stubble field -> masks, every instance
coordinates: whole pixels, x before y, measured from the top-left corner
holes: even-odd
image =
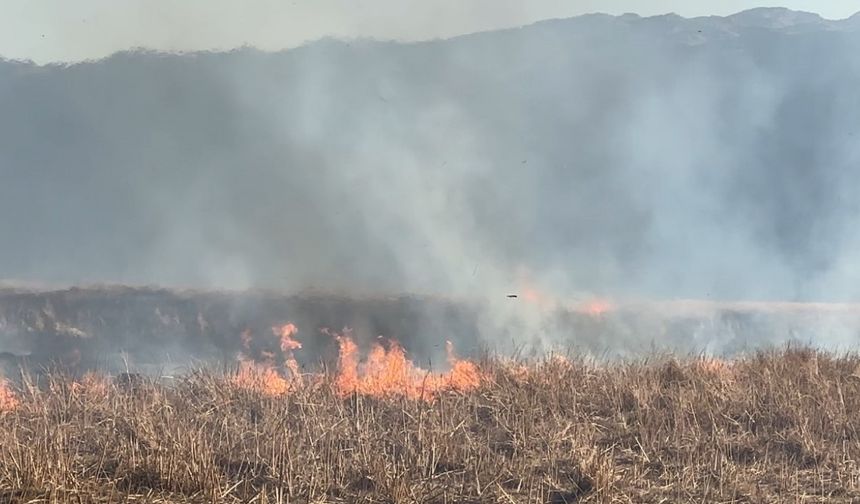
[[[860,498],[860,435],[860,358],[854,355],[834,355],[803,348],[790,348],[726,361],[663,356],[634,362],[602,364],[560,357],[521,363],[490,359],[474,363],[474,385],[441,380],[432,394],[401,393],[395,383],[378,390],[344,382],[342,370],[297,377],[275,392],[245,379],[246,371],[193,373],[169,382],[137,376],[106,377],[95,375],[74,378],[57,372],[26,379],[0,396],[0,500],[7,502],[333,502],[423,503],[504,502],[857,502]]]

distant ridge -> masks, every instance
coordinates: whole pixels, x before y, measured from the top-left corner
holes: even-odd
[[[278,53],[326,43],[363,44],[373,43],[410,45],[468,38],[490,34],[524,30],[537,26],[551,26],[574,29],[588,23],[659,24],[671,25],[675,30],[697,32],[708,27],[712,32],[732,33],[737,29],[762,29],[791,32],[799,28],[806,29],[822,28],[830,30],[860,31],[860,11],[844,19],[828,20],[815,13],[793,10],[782,7],[758,7],[723,16],[708,16],[686,17],[673,13],[645,16],[634,13],[626,13],[617,15],[595,12],[567,18],[552,18],[517,27],[503,28],[456,35],[449,37],[411,42],[404,42],[366,37],[355,39],[327,36],[292,47],[273,51],[256,49],[251,46],[228,49],[217,49],[193,51],[166,52],[140,47],[124,49],[105,57],[79,61],[38,64],[25,60],[8,59],[0,53],[0,62],[13,62],[35,66],[67,66],[76,64],[97,62],[119,54],[138,53],[152,55],[179,55],[190,56],[206,54],[222,54],[251,49],[267,53]]]
[[[783,9],[757,9],[726,17],[700,18],[590,15],[447,39],[412,43],[324,40],[279,53],[250,49],[182,54],[127,51],[99,61],[50,67],[0,61],[0,216],[0,278],[28,279],[51,285],[87,285],[94,281],[220,289],[260,288],[346,292],[431,292],[463,297],[518,292],[518,272],[525,267],[559,296],[581,291],[607,297],[812,301],[860,300],[856,265],[860,200],[856,143],[860,135],[859,15],[839,22]]]

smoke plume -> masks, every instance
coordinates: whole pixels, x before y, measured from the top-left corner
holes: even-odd
[[[0,277],[64,284],[110,283],[359,294],[415,293],[484,301],[488,332],[505,329],[514,340],[549,331],[545,317],[504,297],[528,288],[553,298],[631,300],[685,298],[752,301],[852,301],[858,299],[860,200],[860,111],[860,20],[832,21],[782,10],[757,10],[725,18],[589,16],[436,41],[415,43],[322,40],[298,49],[272,53],[249,49],[220,53],[171,54],[128,52],[81,64],[44,66],[12,61],[0,62]],[[851,342],[856,328],[839,332]]]

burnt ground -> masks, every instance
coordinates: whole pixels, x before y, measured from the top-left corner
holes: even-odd
[[[445,362],[444,341],[453,341],[459,355],[477,358],[491,352],[526,354],[555,347],[601,355],[610,355],[666,349],[684,353],[704,352],[731,355],[792,340],[810,343],[833,341],[850,344],[856,339],[857,315],[852,311],[834,315],[807,310],[785,309],[774,310],[755,305],[726,305],[704,311],[639,305],[621,306],[599,316],[561,309],[523,312],[524,299],[510,299],[493,313],[483,304],[428,296],[354,297],[326,294],[290,295],[265,291],[223,292],[126,287],[91,287],[46,291],[0,288],[0,358],[8,376],[23,363],[35,368],[58,365],[81,371],[95,369],[119,372],[125,370],[170,372],[190,365],[234,363],[240,351],[257,360],[268,354],[283,357],[271,327],[289,322],[296,324],[303,347],[295,356],[303,366],[325,366],[337,355],[335,339],[319,331],[324,327],[336,331],[350,326],[359,345],[365,347],[381,336],[399,341],[422,367]],[[251,336],[250,349],[243,349],[241,334],[246,330]]]
[[[439,300],[409,296],[386,298],[354,298],[332,295],[287,295],[264,292],[224,293],[124,287],[98,287],[39,292],[10,289],[0,290],[0,349],[6,362],[27,362],[33,365],[58,364],[80,369],[133,366],[184,364],[195,362],[233,362],[241,351],[259,357],[265,353],[281,353],[271,327],[289,322],[299,327],[303,349],[295,356],[305,365],[316,364],[336,351],[335,339],[320,332],[324,327],[338,332],[346,327],[352,328],[354,336],[363,346],[380,335],[400,341],[411,353],[429,359],[444,359],[444,343],[446,339],[457,341],[462,352],[475,353],[480,345],[477,338],[475,310],[467,306]],[[247,330],[251,336],[250,350],[244,349],[240,334]],[[437,339],[422,337],[430,333],[443,334]]]

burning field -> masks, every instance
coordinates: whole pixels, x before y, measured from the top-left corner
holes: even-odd
[[[636,2],[635,13],[583,13],[613,2],[389,2],[290,2],[111,2],[84,0],[61,10],[24,1],[0,40],[0,503],[477,503],[860,502],[860,190],[860,14],[840,20],[779,8],[758,8],[726,16],[720,2],[673,2]]]
[[[89,371],[174,376],[202,366],[232,367],[240,363],[280,368],[280,374],[332,369],[347,356],[401,358],[405,352],[418,369],[448,369],[453,351],[464,358],[477,359],[489,355],[539,357],[550,352],[572,352],[604,359],[636,357],[656,351],[669,351],[682,355],[736,356],[762,348],[777,347],[792,342],[839,350],[854,347],[860,325],[860,304],[740,303],[697,301],[654,301],[586,299],[560,301],[529,286],[511,297],[500,294],[493,300],[443,298],[425,295],[353,296],[316,293],[298,295],[264,291],[224,292],[112,286],[50,290],[0,287],[0,371],[13,378],[23,366],[35,371],[56,366],[80,375]]]
[[[734,360],[656,358],[648,361],[602,364],[556,356],[525,363],[495,359],[476,362],[455,361],[448,373],[425,373],[412,366],[397,347],[375,349],[362,365],[356,366],[349,339],[338,336],[343,352],[336,369],[271,381],[269,372],[245,368],[229,373],[194,373],[169,381],[126,374],[113,379],[91,373],[77,379],[60,373],[27,378],[21,386],[7,387],[0,398],[0,498],[5,502],[416,502],[856,502],[860,495],[856,461],[860,455],[860,359],[797,349],[765,353]]]
[[[595,302],[562,307],[538,303],[544,329],[565,330],[570,342],[606,340],[617,346],[628,344],[632,327],[689,338],[704,326],[731,332],[736,341],[759,349],[726,351],[722,357],[650,352],[650,357],[594,358],[581,353],[523,352],[517,359],[488,351],[489,343],[477,329],[482,316],[476,306],[448,300],[415,297],[350,299],[332,296],[282,296],[269,293],[228,294],[121,288],[43,291],[4,290],[0,312],[6,374],[0,393],[0,502],[550,502],[856,502],[860,497],[857,461],[860,456],[860,357],[789,345],[767,350],[784,330],[801,335],[803,328],[853,320],[858,310],[848,305],[661,303],[646,304]],[[425,336],[440,329],[442,317],[448,341]],[[529,303],[530,293],[510,301]]]

